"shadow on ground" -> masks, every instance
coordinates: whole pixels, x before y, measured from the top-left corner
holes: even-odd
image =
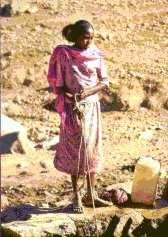
[[[30,219],[32,214],[38,214],[36,215],[43,214],[47,214],[66,213],[73,213],[72,208],[72,203],[70,203],[68,202],[66,206],[61,205],[57,207],[53,207],[49,208],[38,207],[28,204],[18,205],[14,207],[9,207],[1,212],[1,222],[4,223],[9,223],[14,221],[23,220],[21,221]]]

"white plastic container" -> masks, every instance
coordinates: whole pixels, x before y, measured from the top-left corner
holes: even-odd
[[[150,157],[141,157],[137,162],[133,179],[133,183],[132,187],[131,198],[132,202],[145,204],[147,205],[151,205],[154,203],[156,195],[156,190],[160,172],[160,168],[161,169],[159,161],[157,161]]]

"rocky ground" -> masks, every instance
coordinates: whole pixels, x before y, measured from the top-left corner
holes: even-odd
[[[1,71],[2,83],[1,102],[9,104],[12,111],[7,115],[24,126],[31,141],[37,143],[59,134],[59,117],[54,108],[54,102],[56,97],[51,90],[47,89],[48,85],[46,78],[50,55],[56,45],[66,43],[61,36],[62,27],[81,18],[89,20],[95,26],[95,38],[94,43],[104,52],[105,62],[110,79],[110,88],[100,94],[102,111],[101,115],[102,123],[102,151],[104,159],[102,172],[97,175],[96,183],[99,194],[109,185],[132,180],[135,162],[141,156],[150,156],[159,161],[163,169],[167,172],[168,168],[167,146],[168,142],[167,130],[168,114],[168,93],[167,74],[168,70],[167,55],[168,33],[167,35],[168,21],[167,1],[114,1],[107,1],[103,3],[99,1],[90,2],[85,0],[79,1],[69,1],[60,2],[48,1],[28,1],[24,4],[19,5],[19,11],[15,6],[13,15],[9,17],[2,17],[1,28],[2,47],[1,52]],[[20,204],[28,203],[38,207],[53,207],[57,202],[69,198],[72,194],[72,188],[69,176],[55,170],[52,163],[55,151],[51,150],[37,150],[36,154],[29,155],[19,154],[18,150],[16,154],[7,154],[2,156],[2,178],[1,193],[8,198],[3,208]],[[157,197],[161,197],[161,190],[158,188]],[[163,183],[160,179],[160,188]],[[17,0],[12,2],[17,4]]]

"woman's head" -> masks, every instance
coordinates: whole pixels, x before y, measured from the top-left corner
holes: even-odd
[[[73,24],[67,25],[67,26],[63,28],[62,33],[63,37],[69,41],[75,43],[75,46],[80,49],[87,49],[90,44],[93,38],[94,34],[94,30],[92,25],[88,22],[84,20],[80,20]]]

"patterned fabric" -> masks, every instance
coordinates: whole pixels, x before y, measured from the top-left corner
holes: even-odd
[[[100,171],[102,162],[101,151],[101,140],[100,117],[100,106],[97,94],[88,97],[84,100],[80,102],[80,109],[82,109],[84,114],[84,122],[80,123],[78,122],[75,111],[73,110],[73,106],[71,102],[61,94],[58,94],[56,104],[56,108],[61,118],[60,131],[60,140],[54,161],[55,168],[63,172],[70,174],[82,174],[89,169],[92,172],[96,172]],[[56,47],[51,57],[49,64],[49,69],[47,78],[50,86],[52,86],[55,94],[57,94],[58,87],[66,86],[70,93],[74,94],[79,93],[81,89],[85,89],[96,86],[98,82],[105,83],[108,87],[109,81],[104,64],[102,52],[93,45],[91,45],[88,49],[84,50],[76,49],[72,46],[61,45]],[[85,123],[84,136],[82,129]],[[88,164],[85,163],[88,159]],[[83,141],[85,136],[85,142]],[[79,148],[81,143],[81,149]],[[84,144],[86,144],[86,150]]]
[[[82,90],[91,87],[96,86],[98,81],[103,83],[107,85],[109,84],[109,80],[107,75],[106,70],[102,56],[103,56],[100,50],[93,45],[92,45],[86,50],[80,50],[76,49],[72,46],[61,45],[56,47],[50,59],[49,66],[48,74],[47,78],[50,86],[52,86],[55,94],[57,94],[57,87],[66,86],[69,91],[73,94],[78,93]],[[56,108],[59,113],[63,112],[65,111],[64,104],[66,102],[70,103],[66,97],[66,101],[64,96],[59,94],[57,99]],[[92,97],[86,99],[88,102]]]
[[[81,103],[80,106],[84,114],[84,120],[83,125],[85,125],[85,129],[83,126],[83,135],[82,132],[82,123],[78,123],[76,115],[72,109],[72,104],[66,102],[66,107],[67,113],[65,123],[65,127],[61,122],[60,131],[60,140],[54,160],[54,165],[57,170],[70,174],[84,174],[85,170],[87,173],[89,167],[90,172],[100,172],[102,163],[103,162],[101,154],[101,139],[100,116],[100,105],[98,101],[95,102],[85,103]],[[85,152],[84,139],[83,137],[85,134],[86,154]],[[81,151],[80,150],[81,137],[82,135]],[[79,150],[81,155],[79,157]],[[86,164],[88,159],[88,165]]]

